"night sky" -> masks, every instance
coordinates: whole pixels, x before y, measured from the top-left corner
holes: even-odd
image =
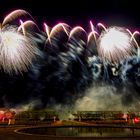
[[[96,24],[98,22],[102,22],[107,25],[118,25],[136,29],[139,28],[139,22],[140,24],[139,17],[139,10],[136,8],[138,4],[139,5],[137,0],[129,1],[124,1],[123,4],[121,0],[114,0],[111,2],[106,0],[102,1],[96,0],[80,0],[76,1],[72,0],[68,0],[64,1],[60,0],[39,0],[41,1],[35,0],[0,0],[1,1],[0,6],[0,14],[1,12],[0,20],[2,20],[3,16],[10,11],[17,9],[23,9],[28,11],[35,19],[38,24],[39,24],[40,28],[42,27],[42,23],[45,21],[51,26],[61,21],[63,21],[73,26],[78,25],[80,25],[86,28],[88,28],[89,22],[89,20],[94,20],[92,21]]]

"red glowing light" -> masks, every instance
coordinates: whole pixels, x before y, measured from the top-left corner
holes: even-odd
[[[0,120],[1,122],[4,118],[4,111],[0,111]]]
[[[140,122],[139,118],[135,118],[133,119],[134,123],[139,123]]]
[[[15,113],[15,112],[7,110],[0,110],[0,122],[6,120],[12,119],[14,117]]]

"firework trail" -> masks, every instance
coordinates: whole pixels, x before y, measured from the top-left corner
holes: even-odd
[[[40,30],[29,13],[23,10],[16,10],[5,17],[0,30],[0,70],[1,68],[0,77],[1,98],[1,104],[8,106],[13,105],[13,106],[24,103],[29,103],[30,101],[39,99],[41,103],[40,107],[52,106],[55,104],[74,104],[76,100],[84,96],[87,90],[91,87],[95,88],[104,85],[104,88],[110,84],[113,88],[110,92],[115,90],[114,94],[117,96],[118,91],[122,93],[122,101],[127,102],[127,98],[129,95],[133,96],[127,89],[131,84],[131,91],[135,92],[134,96],[140,97],[138,93],[140,88],[139,70],[140,66],[139,56],[138,49],[139,51],[139,46],[135,38],[135,35],[140,33],[137,31],[133,32],[123,27],[118,27],[114,26],[106,28],[103,24],[99,23],[98,26],[103,28],[102,32],[98,34],[98,28],[90,21],[91,32],[87,33],[81,26],[71,27],[65,23],[60,23],[51,28],[44,22],[44,31],[40,31]],[[24,19],[27,15],[30,19]]]
[[[33,18],[28,12],[24,10],[18,9],[19,10],[15,10],[8,14],[4,19],[2,23],[2,26],[4,26],[8,24],[12,24],[12,22],[13,22],[17,19],[23,17],[21,16],[26,16],[24,17],[29,16],[32,20]]]

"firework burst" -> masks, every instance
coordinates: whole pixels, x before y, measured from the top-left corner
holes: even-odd
[[[0,69],[7,73],[14,73],[12,72],[19,73],[26,72],[29,66],[32,62],[32,61],[38,53],[37,45],[33,38],[33,37],[26,29],[27,26],[30,27],[37,24],[30,20],[24,22],[21,20],[19,20],[21,25],[20,24],[18,28],[18,25],[10,25],[13,21],[19,19],[21,15],[22,16],[28,14],[26,11],[22,10],[19,9],[12,12],[5,17],[2,24],[0,28]]]
[[[2,69],[6,72],[11,73],[13,71],[17,73],[19,72],[26,71],[27,71],[28,65],[32,63],[32,59],[35,58],[36,51],[35,46],[36,46],[34,41],[27,37],[22,35],[21,33],[17,32],[15,28],[11,27],[4,29],[1,30],[0,35],[0,65]]]
[[[135,46],[133,41],[131,40],[131,36],[127,31],[125,28],[119,27],[111,27],[107,29],[101,24],[98,25],[102,25],[104,29],[104,31],[103,31],[98,39],[98,52],[101,57],[104,61],[113,62],[120,62],[120,61],[129,57],[135,54],[134,47]]]

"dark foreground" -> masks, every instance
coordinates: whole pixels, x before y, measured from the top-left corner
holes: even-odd
[[[25,126],[16,126],[12,125],[14,126],[10,125],[12,126],[0,126],[0,140],[119,140],[117,139],[121,140],[119,139],[124,140],[140,140],[140,137],[126,138],[92,138],[94,137],[90,138],[91,137],[86,138],[82,137],[63,137],[47,136],[32,135],[26,134],[20,134],[15,132],[15,130],[22,128],[25,128]]]

